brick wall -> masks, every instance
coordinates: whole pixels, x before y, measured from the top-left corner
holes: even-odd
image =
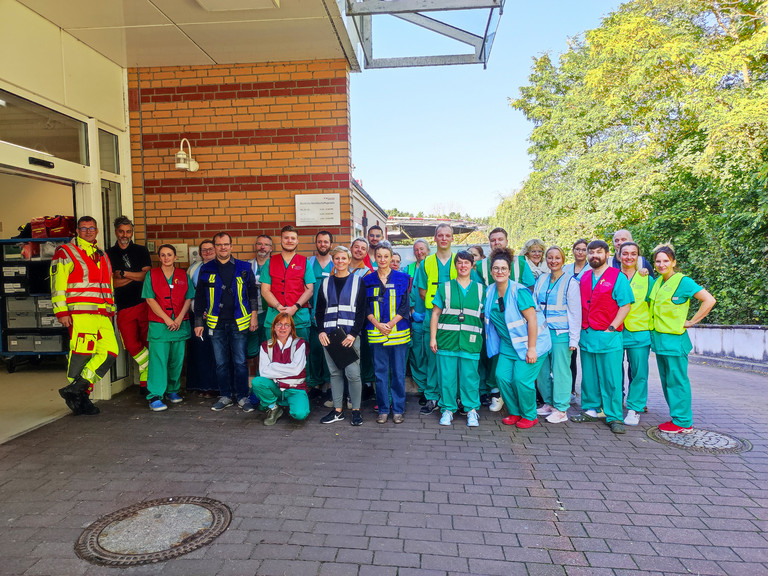
[[[270,234],[279,247],[279,229],[286,224],[294,224],[294,194],[339,193],[341,198],[341,226],[327,228],[343,242],[351,235],[351,213],[348,72],[345,60],[259,64],[141,68],[128,70],[134,208],[137,240],[195,244],[221,230],[231,233],[237,257],[252,258],[254,239],[260,234]],[[193,157],[201,166],[197,173],[175,170],[174,156],[183,137],[191,142]],[[305,226],[300,233],[300,251],[310,253],[317,228]]]

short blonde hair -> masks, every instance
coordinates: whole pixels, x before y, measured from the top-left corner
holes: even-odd
[[[542,240],[537,238],[534,238],[527,241],[523,246],[520,252],[521,255],[527,255],[531,248],[535,246],[541,247],[542,251],[546,250],[546,246]]]

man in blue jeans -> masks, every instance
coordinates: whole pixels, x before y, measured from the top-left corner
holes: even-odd
[[[246,355],[248,333],[258,329],[258,290],[250,263],[231,257],[232,243],[229,233],[221,232],[213,237],[216,258],[202,265],[199,274],[194,307],[195,317],[195,337],[202,339],[206,337],[212,339],[220,397],[212,407],[214,411],[222,410],[236,402],[244,412],[251,412],[255,409],[249,399],[249,378]]]

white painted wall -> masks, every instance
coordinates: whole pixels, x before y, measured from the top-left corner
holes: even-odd
[[[36,95],[54,103],[98,120],[122,131],[127,130],[125,109],[123,68],[114,63],[15,0],[0,0],[0,80],[12,86],[2,86],[15,94],[14,86],[19,88],[18,95],[26,98]]]
[[[736,358],[754,362],[768,362],[768,327],[762,326],[735,326],[701,325],[688,330],[694,348],[693,353],[708,356]]]

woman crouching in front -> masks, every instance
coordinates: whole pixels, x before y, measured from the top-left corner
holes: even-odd
[[[538,423],[537,414],[535,382],[545,355],[550,351],[552,344],[542,311],[536,306],[530,291],[521,284],[509,280],[513,254],[508,249],[502,248],[493,251],[491,255],[491,271],[494,283],[487,288],[485,304],[486,344],[488,357],[500,354],[495,374],[504,402],[510,414],[501,421],[507,425],[515,425],[519,428],[530,428]]]
[[[295,325],[292,316],[286,313],[280,313],[275,318],[271,327],[271,338],[261,344],[259,362],[259,375],[252,380],[252,390],[267,408],[264,425],[269,426],[274,425],[283,414],[283,407],[287,406],[291,417],[300,421],[306,419],[310,412],[310,408],[306,384],[306,369],[307,347],[306,342],[297,336]]]

